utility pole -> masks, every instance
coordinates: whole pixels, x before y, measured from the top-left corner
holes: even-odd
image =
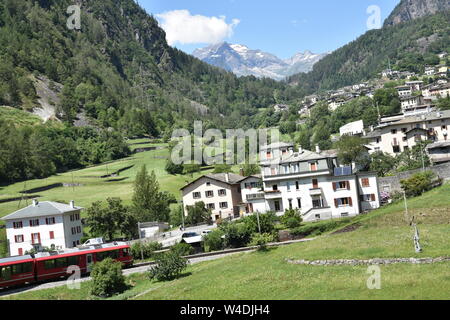
[[[138,224],[138,229],[139,237],[140,245],[141,255],[141,259],[144,260],[143,250],[142,241],[141,229],[140,225],[141,225],[139,221]]]
[[[409,216],[407,202],[406,193],[404,190],[403,195],[404,193],[404,197],[405,213],[405,219],[408,224],[409,222]]]
[[[261,229],[259,215],[259,211],[256,212],[257,218],[257,220],[259,232],[261,235]]]
[[[182,208],[181,212],[182,218],[182,229],[184,232],[185,228],[185,223],[184,219],[185,219],[184,207],[182,203]]]

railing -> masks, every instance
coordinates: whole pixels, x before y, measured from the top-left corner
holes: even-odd
[[[255,200],[264,199],[265,195],[264,193],[258,193],[256,194],[250,194],[246,195],[246,199],[249,200]]]

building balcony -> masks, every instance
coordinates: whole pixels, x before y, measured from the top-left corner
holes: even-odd
[[[273,191],[272,190],[270,191],[265,191],[265,199],[280,199],[281,197],[281,191],[277,190]]]
[[[310,195],[313,196],[319,196],[323,194],[323,192],[322,188],[314,188],[310,189]]]
[[[256,200],[260,200],[265,198],[265,193],[256,193],[254,194],[247,194],[246,196],[246,200],[249,201]]]

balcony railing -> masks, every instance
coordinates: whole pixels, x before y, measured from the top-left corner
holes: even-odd
[[[256,194],[250,194],[246,195],[246,199],[249,201],[250,200],[258,200],[263,199],[265,198],[265,194],[263,193],[258,193]]]

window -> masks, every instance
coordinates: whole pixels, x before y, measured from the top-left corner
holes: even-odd
[[[272,188],[273,191],[278,191],[278,186],[277,185],[273,185]]]
[[[276,169],[275,168],[271,168],[271,175],[276,175]]]
[[[23,243],[24,241],[24,236],[22,235],[16,235],[15,238],[15,243]]]
[[[391,134],[397,134],[397,129],[392,129],[391,132]]]
[[[207,182],[206,185],[207,186],[211,186],[211,182]]]
[[[226,196],[227,194],[226,189],[220,189],[218,192],[219,196]]]
[[[335,199],[335,206],[337,207],[348,206],[352,206],[352,198],[338,198],[340,199]]]
[[[323,206],[323,204],[322,199],[319,198],[317,199],[318,198],[312,200],[313,208],[317,209],[318,208],[322,208]]]
[[[291,185],[289,181],[287,183],[287,191],[289,191],[290,193],[291,189]]]
[[[402,128],[402,133],[406,133],[407,132],[407,128]]]
[[[49,234],[50,239],[55,239],[54,235],[54,231],[50,231]]]
[[[206,193],[205,193],[207,198],[210,198],[214,196],[214,195],[213,191],[206,191]]]
[[[79,260],[77,256],[71,256],[73,257],[68,257],[68,266],[77,265],[79,264]]]
[[[301,189],[299,187],[299,183],[300,182],[296,181],[296,190],[297,190]]]
[[[23,227],[23,222],[21,221],[17,222],[13,222],[13,228],[16,229],[22,229]]]
[[[363,202],[367,202],[376,201],[376,197],[375,194],[364,194],[366,195],[361,195],[361,201]]]
[[[317,162],[312,162],[314,163],[310,163],[310,171],[317,171],[318,169],[318,167]]]
[[[214,210],[215,208],[215,204],[214,203],[210,203],[206,205],[207,209],[209,209]]]
[[[50,217],[52,218],[46,218],[46,223],[47,225],[51,225],[55,224],[55,217]]]
[[[401,151],[400,150],[400,146],[398,145],[394,145],[393,148],[393,152],[396,153],[400,153]]]
[[[280,203],[278,200],[274,202],[275,211],[279,212],[280,210],[281,212],[281,208]]]
[[[226,202],[221,202],[220,204],[220,208],[223,209],[227,209],[228,207],[228,203]]]
[[[292,200],[293,199],[288,199],[289,205],[289,209],[292,210],[293,209]]]
[[[75,220],[78,221],[80,220],[80,214],[78,213],[76,214],[75,215]]]
[[[119,257],[119,250],[113,250],[115,251],[111,251],[99,252],[96,254],[98,262],[103,260],[107,258],[118,259]]]
[[[318,221],[319,220],[321,219],[321,215],[320,214],[316,214],[315,217]]]
[[[12,275],[16,275],[26,273],[28,273],[32,272],[32,264],[30,263],[24,263],[20,264],[12,265],[11,268]]]
[[[40,233],[35,233],[31,235],[32,239],[32,244],[39,244],[40,242]]]
[[[420,134],[416,134],[415,137],[415,141],[417,142],[422,140],[421,135]]]
[[[79,234],[83,231],[81,231],[81,226],[77,226],[76,229],[78,234]]]
[[[47,271],[48,270],[56,268],[55,260],[47,260],[45,261],[44,262],[44,267]]]
[[[317,179],[312,179],[313,190],[314,189],[318,189],[319,188],[318,181]]]
[[[193,194],[193,198],[196,199],[202,198],[201,197],[201,193],[199,192],[194,192]]]
[[[266,155],[267,159],[269,159],[273,156],[272,155],[271,151],[267,151]]]
[[[32,219],[34,220],[30,220],[29,223],[30,223],[30,227],[34,227],[39,226],[39,219]]]
[[[348,217],[349,215],[349,213],[341,213],[341,217]]]
[[[72,235],[75,235],[76,233],[76,227],[72,227],[71,230]]]
[[[407,137],[403,137],[402,139],[403,141],[407,141]]]
[[[370,187],[370,183],[369,178],[362,178],[361,181],[363,187]]]
[[[333,185],[335,185],[335,190],[340,190],[349,189],[350,183],[349,185],[349,181],[339,181],[341,182],[337,182]]]
[[[297,204],[299,209],[303,207],[302,206],[301,198],[297,198]]]

